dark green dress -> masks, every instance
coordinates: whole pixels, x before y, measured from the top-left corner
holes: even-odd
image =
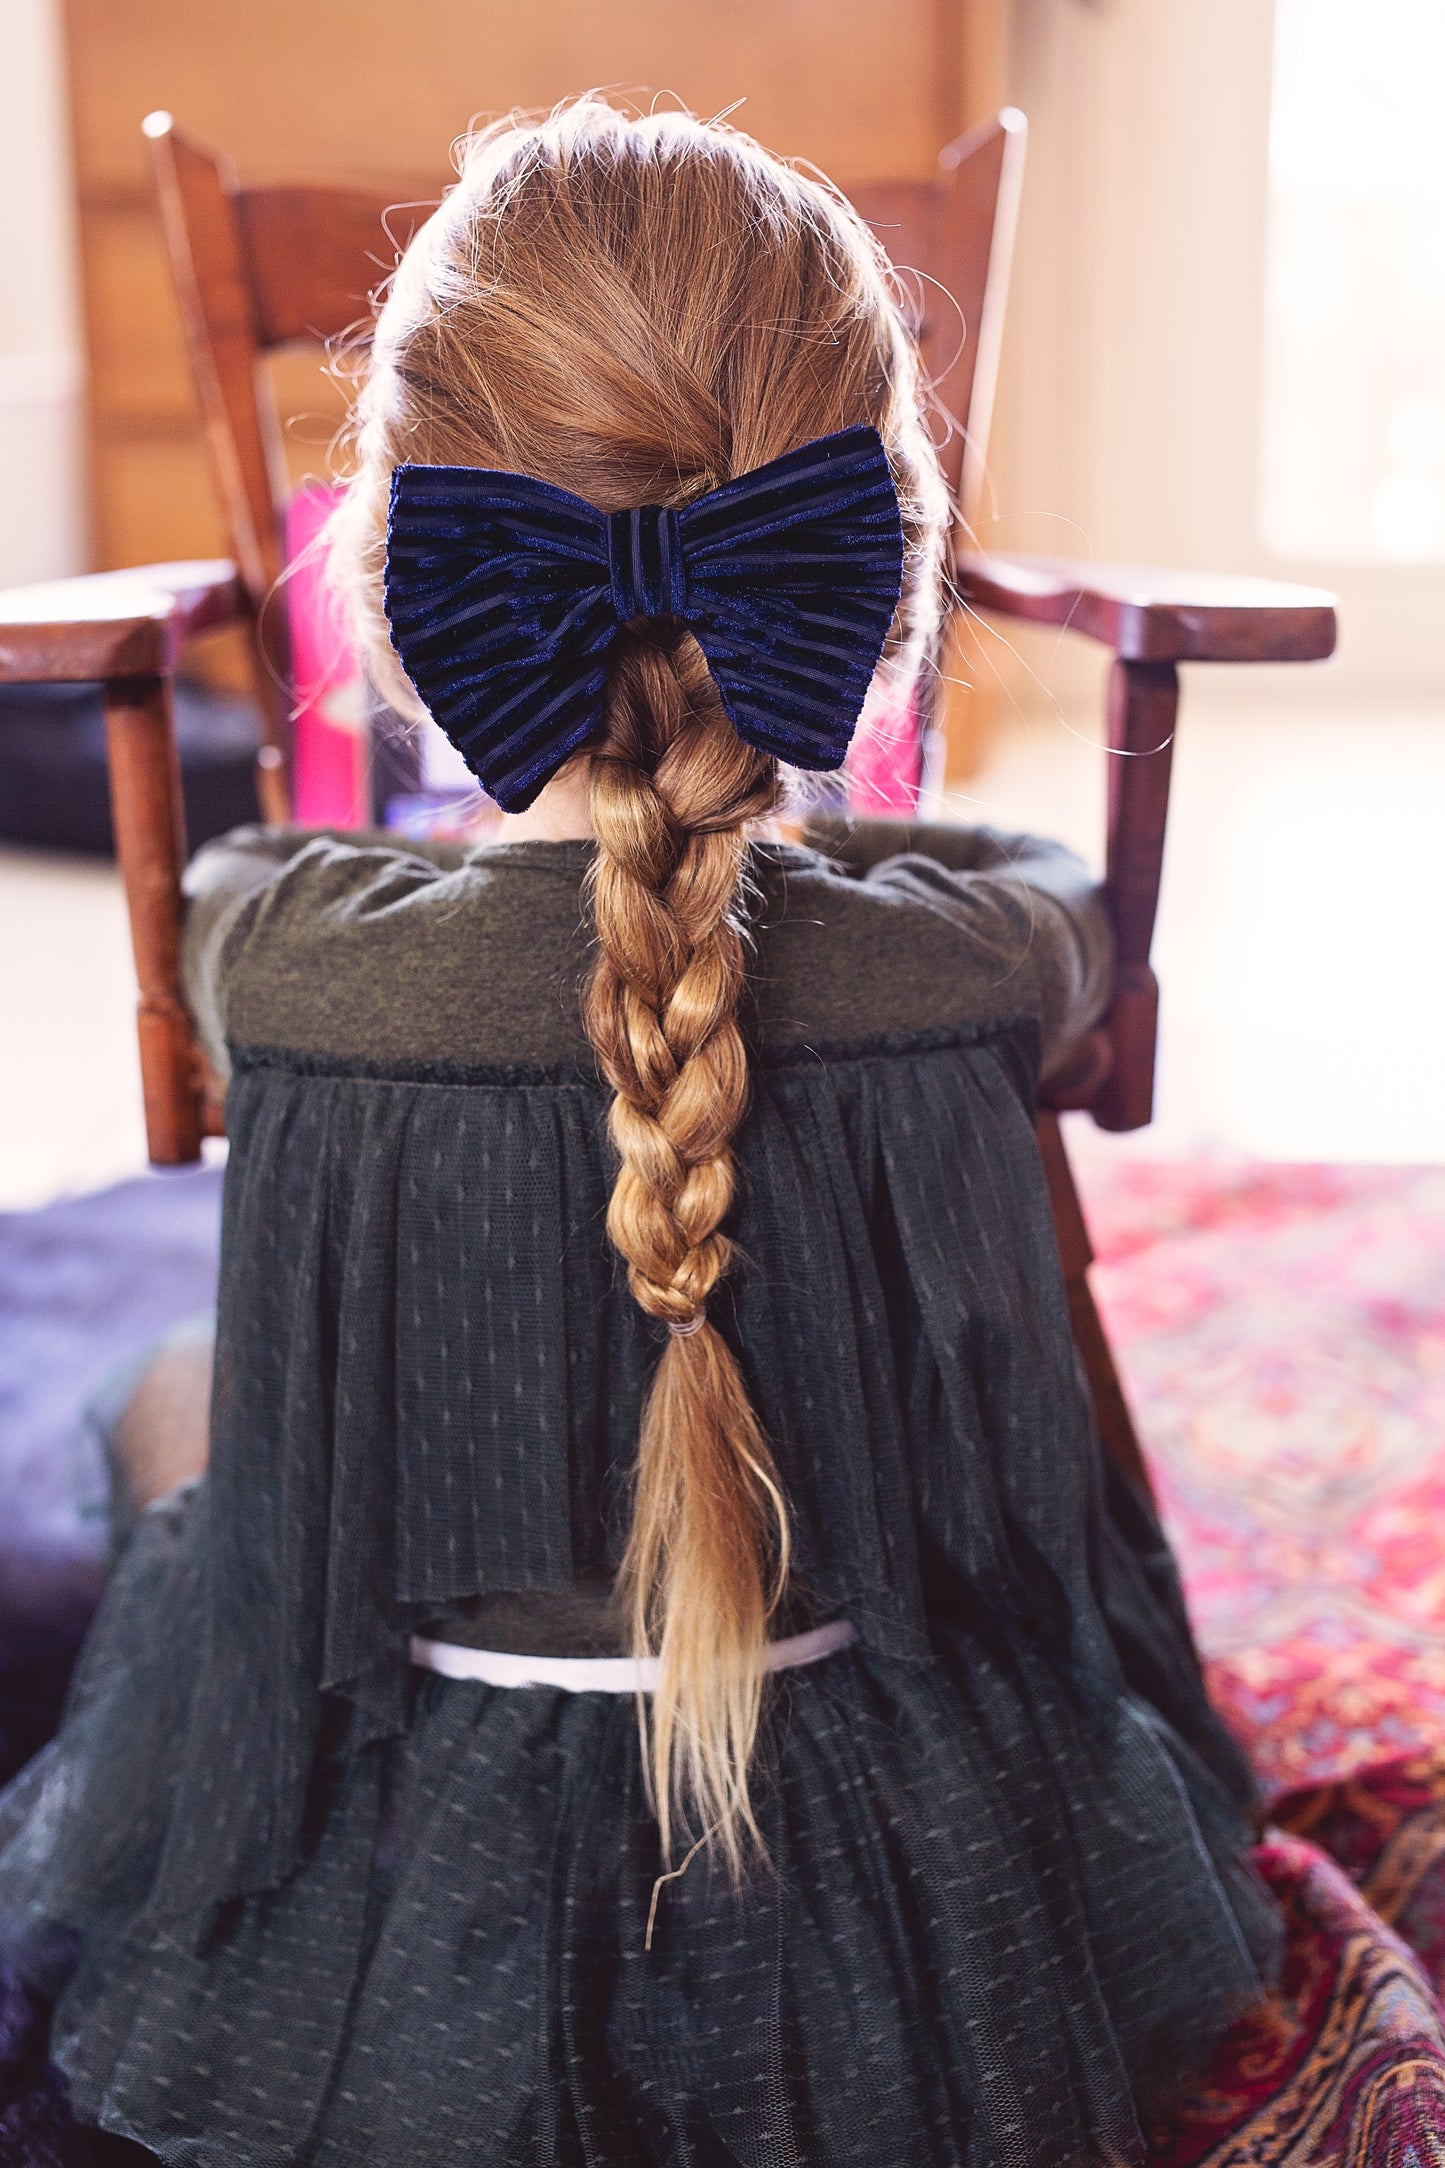
[[[739,1265],[716,1312],[738,1349],[789,1496],[798,1622],[851,1619],[857,1646],[768,1685],[755,1789],[770,1862],[736,1895],[700,1860],[663,1891],[651,1951],[643,1934],[659,1863],[628,1698],[453,1682],[411,1669],[409,1635],[439,1623],[521,1648],[615,1570],[624,1541],[640,1402],[659,1347],[606,1242],[606,1099],[577,1017],[587,845],[533,843],[452,855],[258,837],[221,847],[196,869],[192,965],[197,1004],[233,1065],[210,1476],[142,1522],[93,1635],[62,1733],[0,1803],[0,1906],[13,1954],[59,1997],[53,2044],[80,2113],[180,2164],[497,2168],[1035,2168],[1140,2158],[1139,2104],[1197,2062],[1271,1968],[1276,1926],[1245,1866],[1249,1777],[1206,1704],[1169,1556],[1148,1507],[1103,1466],[1078,1373],[1030,1112],[1040,1043],[1051,1058],[1102,1001],[1108,937],[1082,870],[1063,854],[959,830],[837,839],[845,865],[779,844],[753,854],[752,1106],[740,1138]]]

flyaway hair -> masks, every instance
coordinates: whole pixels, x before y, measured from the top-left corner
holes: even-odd
[[[921,412],[916,356],[878,242],[839,196],[733,131],[671,111],[634,119],[587,99],[536,123],[508,119],[470,139],[458,183],[404,255],[381,313],[357,412],[356,468],[335,525],[379,688],[405,713],[420,707],[386,625],[382,581],[389,500],[399,467],[468,468],[536,480],[609,518],[649,506],[680,514],[711,493],[839,431],[877,431],[902,519],[902,586],[879,672],[911,681],[934,643],[948,501]],[[705,652],[684,616],[664,612],[609,635],[593,727],[584,737],[597,848],[590,898],[598,950],[584,1005],[585,1024],[613,1094],[609,1125],[619,1164],[607,1224],[638,1304],[666,1330],[643,1417],[624,1581],[636,1653],[659,1657],[660,1679],[646,1715],[652,1793],[665,1856],[685,1828],[739,1873],[758,1836],[749,1786],[769,1622],[785,1592],[789,1560],[788,1507],[747,1390],[746,1355],[720,1330],[716,1291],[732,1261],[726,1226],[738,1184],[735,1141],[749,1101],[748,1057],[737,1016],[746,973],[745,870],[749,835],[781,799],[776,750],[738,736]]]

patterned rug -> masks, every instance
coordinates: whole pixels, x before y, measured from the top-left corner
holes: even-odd
[[[1287,1938],[1284,1974],[1276,1996],[1228,2036],[1203,2083],[1151,2131],[1150,2168],[1439,2168],[1445,2161],[1445,2046],[1438,2001],[1407,1948],[1380,1923],[1361,1894],[1328,1858],[1310,1845],[1283,1834],[1257,1851],[1256,1865],[1284,1911]]]
[[[1246,1742],[1266,1783],[1281,1793],[1445,1744],[1445,1169],[1257,1166],[1234,1169],[1135,1162],[1084,1172],[1096,1252],[1094,1287],[1122,1363],[1219,1706]]]
[[[1094,1286],[1125,1374],[1219,1706],[1247,1745],[1273,1798],[1274,1829],[1255,1862],[1285,1913],[1288,1953],[1278,1993],[1225,2039],[1203,2083],[1150,2133],[1153,2168],[1445,2168],[1445,1170],[1174,1166],[1145,1161],[1103,1164],[1081,1153],[1081,1173],[1097,1253]]]

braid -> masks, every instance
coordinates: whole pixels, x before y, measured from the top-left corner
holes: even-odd
[[[644,1410],[632,1528],[621,1575],[637,1653],[659,1656],[647,1768],[666,1855],[674,1814],[690,1806],[736,1875],[746,1837],[760,1841],[748,1796],[747,1766],[757,1726],[767,1622],[786,1578],[789,1527],[777,1476],[733,1353],[704,1310],[732,1255],[722,1226],[736,1193],[732,1141],[747,1107],[749,1070],[735,1014],[744,979],[744,939],[737,908],[748,827],[777,804],[777,765],[743,744],[730,726],[695,641],[649,626],[624,637],[611,670],[608,743],[592,760],[591,808],[599,845],[592,889],[599,955],[586,997],[585,1024],[615,1093],[609,1127],[621,1162],[609,1206],[608,1232],[628,1265],[631,1293],[647,1314],[672,1327]]]

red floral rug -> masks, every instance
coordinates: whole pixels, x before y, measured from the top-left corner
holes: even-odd
[[[1150,2133],[1154,2168],[1445,2168],[1445,1392],[1445,1170],[1174,1166],[1145,1161],[1107,1163],[1080,1154],[1097,1262],[1093,1282],[1126,1378],[1219,1706],[1249,1747],[1273,1800],[1274,1831],[1257,1856],[1287,1921],[1287,1960],[1278,1993],[1227,2037],[1203,2083]]]
[[[1257,1849],[1256,1865],[1283,1909],[1287,1941],[1283,1975],[1276,1994],[1227,2036],[1203,2082],[1150,2131],[1150,2168],[1439,2168],[1445,2161],[1445,2039],[1437,1995],[1414,1955],[1333,1861],[1311,1844],[1282,1833]]]
[[[1256,1166],[1228,1170],[1138,1162],[1086,1169],[1089,1215],[1098,1257],[1093,1284],[1123,1367],[1219,1706],[1250,1748],[1265,1783],[1282,1792],[1445,1743],[1445,1169]]]

